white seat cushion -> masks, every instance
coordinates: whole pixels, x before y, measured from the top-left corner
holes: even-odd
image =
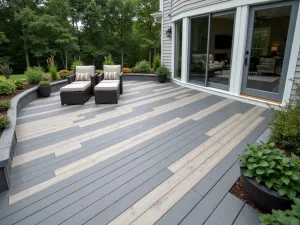
[[[101,83],[112,83],[119,82],[119,80],[102,80]]]
[[[117,80],[114,81],[116,82],[101,82],[96,86],[95,86],[94,90],[97,91],[104,91],[117,90],[119,87],[119,83],[121,83]]]
[[[60,89],[61,92],[80,92],[85,90],[89,87],[91,86],[91,82],[89,81],[76,81],[78,82],[74,82],[65,86]]]

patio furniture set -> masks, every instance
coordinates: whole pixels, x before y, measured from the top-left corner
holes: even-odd
[[[119,97],[123,92],[123,87],[121,67],[120,65],[104,65],[104,72],[100,74],[95,72],[95,66],[76,66],[76,73],[68,77],[68,84],[60,89],[61,104],[73,105],[82,104],[82,105],[87,101],[94,95],[95,97],[95,104],[117,104]]]

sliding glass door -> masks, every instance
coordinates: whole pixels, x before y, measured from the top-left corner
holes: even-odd
[[[206,86],[210,86],[223,89],[228,90],[229,86],[229,81],[231,72],[231,68],[230,64],[231,60],[234,27],[235,11],[231,11],[229,12],[211,14],[191,19],[190,32],[189,76],[189,81],[195,83]]]
[[[299,2],[295,1],[285,1],[283,2],[251,7],[249,17],[248,35],[244,63],[244,69],[242,89],[242,94],[248,95],[281,102],[283,95],[291,48]]]
[[[174,63],[175,61],[174,76],[176,78],[181,79],[181,70],[182,46],[182,20],[175,23],[175,48]]]

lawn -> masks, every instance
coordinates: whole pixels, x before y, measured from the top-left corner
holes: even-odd
[[[14,80],[26,79],[26,76],[23,74],[14,74],[16,75],[11,75],[10,79],[16,81]],[[1,75],[0,77],[1,79],[5,79],[5,77]]]

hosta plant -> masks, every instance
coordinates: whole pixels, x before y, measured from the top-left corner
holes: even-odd
[[[17,89],[20,90],[20,89],[24,89],[26,85],[25,81],[21,80],[17,80],[14,82]]]
[[[292,155],[291,157],[287,157],[283,151],[275,147],[275,143],[265,143],[261,142],[260,144],[250,145],[245,149],[244,149],[243,153],[239,158],[240,167],[244,169],[245,171],[244,175],[248,177],[256,180],[256,182],[263,184],[269,188],[274,190],[281,196],[288,196],[288,198],[292,199],[296,197],[296,195],[300,193],[300,174],[299,170],[300,166],[300,160],[298,156]]]
[[[11,105],[11,101],[9,100],[0,100],[0,111],[5,111],[9,109]]]
[[[292,210],[280,211],[282,210],[272,210],[272,214],[261,215],[260,217],[260,221],[261,221],[260,225],[300,225],[300,199],[296,198],[295,197],[294,202],[296,204],[292,205]]]

